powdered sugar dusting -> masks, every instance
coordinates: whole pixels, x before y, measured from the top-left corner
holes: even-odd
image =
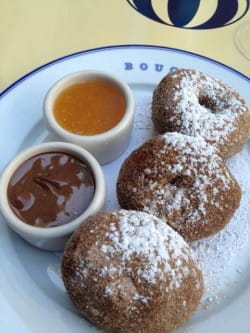
[[[203,156],[211,156],[217,153],[217,150],[212,146],[207,144],[205,140],[201,137],[197,136],[197,137],[190,136],[181,134],[182,133],[177,133],[173,132],[175,133],[167,133],[161,136],[166,140],[166,145],[168,146],[175,147],[173,148],[184,150],[184,152],[197,158],[197,154],[201,154]]]
[[[236,129],[234,124],[240,114],[247,111],[247,107],[243,104],[241,100],[231,87],[212,77],[201,73],[197,71],[183,71],[181,74],[181,78],[178,82],[178,89],[176,89],[173,98],[176,103],[176,107],[173,112],[173,115],[170,121],[175,122],[180,126],[180,131],[185,134],[194,136],[199,135],[210,141],[222,144],[227,140],[229,135]]]
[[[198,266],[196,264],[193,252],[181,236],[159,218],[144,212],[120,210],[118,211],[112,211],[105,214],[101,215],[100,219],[107,219],[107,223],[100,223],[100,230],[98,222],[94,227],[92,235],[96,234],[89,242],[90,245],[83,256],[76,255],[76,260],[73,273],[71,277],[71,284],[75,286],[81,291],[88,288],[89,281],[96,283],[101,280],[103,282],[98,286],[102,288],[101,293],[105,298],[109,298],[116,302],[120,300],[126,304],[127,311],[136,311],[138,307],[149,302],[155,294],[154,293],[155,288],[161,292],[164,297],[175,289],[183,288],[183,284],[187,282],[186,278],[194,282],[189,286],[200,292],[203,287]],[[79,248],[74,250],[76,254],[81,252],[81,242]],[[101,233],[102,237],[98,237]]]
[[[114,271],[113,263],[110,262],[110,266],[105,268],[109,275],[116,274],[124,274],[127,268],[127,263],[135,256],[140,256],[145,262],[143,266],[137,272],[140,279],[143,279],[150,284],[155,284],[159,280],[165,280],[170,278],[170,282],[169,289],[178,288],[181,284],[183,278],[190,273],[187,264],[189,260],[190,252],[186,243],[180,236],[164,223],[160,220],[153,216],[142,212],[138,212],[121,210],[117,212],[119,219],[117,229],[113,223],[107,237],[111,241],[110,246],[102,245],[100,250],[106,254],[111,256],[115,254],[120,256],[119,264]]]
[[[206,142],[202,137],[194,137],[188,136],[178,133],[166,133],[156,140],[165,140],[165,145],[159,152],[159,161],[165,155],[172,151],[176,151],[176,156],[173,163],[163,162],[163,164],[156,163],[153,170],[145,169],[141,177],[144,183],[145,187],[150,188],[152,196],[146,196],[142,199],[144,204],[143,210],[159,216],[171,218],[171,216],[175,216],[172,220],[176,220],[177,226],[183,218],[187,218],[187,213],[189,223],[196,223],[198,218],[200,223],[207,223],[208,219],[206,218],[207,208],[213,206],[221,211],[227,209],[225,200],[222,200],[227,192],[227,195],[232,185],[232,179],[222,160],[217,154],[217,150]],[[162,180],[167,173],[169,180],[164,184]],[[221,192],[220,200],[215,194]],[[179,217],[178,211],[183,211]],[[153,176],[147,177],[152,174]]]
[[[227,284],[230,276],[232,284],[237,282],[244,277],[245,268],[244,263],[249,261],[249,259],[241,260],[242,256],[241,253],[249,248],[250,203],[250,175],[249,171],[250,161],[250,156],[247,144],[242,151],[227,161],[227,165],[241,187],[242,195],[240,206],[227,226],[218,234],[195,243],[191,245],[198,260],[203,273],[205,288],[204,296],[202,302],[202,307],[210,306],[225,299],[234,286]],[[147,128],[153,127],[149,115],[151,114],[150,97],[145,93],[139,97],[137,103],[137,112],[141,114],[145,113],[144,121],[148,121],[141,130],[145,127],[144,140],[152,137],[151,129],[148,136]],[[140,133],[138,131],[138,138],[135,134],[135,143],[138,139],[137,146],[142,143]],[[229,275],[227,271],[234,272],[236,274]],[[214,188],[214,196],[218,189]],[[148,169],[145,173],[152,173]],[[236,264],[233,263],[236,258]],[[133,145],[132,149],[136,148]]]
[[[231,266],[232,260],[235,256],[239,255],[239,251],[246,247],[249,242],[249,235],[250,213],[249,207],[250,203],[250,178],[249,171],[250,159],[246,146],[244,150],[232,158],[227,162],[228,166],[240,185],[242,192],[242,197],[240,206],[227,226],[220,232],[216,235],[210,238],[204,239],[192,244],[191,246],[195,253],[202,269],[204,278],[205,288],[205,293],[203,303],[206,303],[208,299],[210,303],[216,300],[219,292],[225,287],[223,272]],[[231,272],[230,274],[231,281],[237,278]],[[236,263],[234,271],[239,271]],[[226,277],[229,281],[229,276]]]

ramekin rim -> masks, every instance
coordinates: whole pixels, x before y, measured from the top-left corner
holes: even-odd
[[[99,163],[92,154],[87,151],[87,150],[72,143],[54,141],[39,144],[31,147],[21,152],[15,157],[10,162],[5,168],[1,174],[0,181],[0,210],[7,224],[17,232],[19,232],[35,238],[49,239],[67,235],[71,233],[84,221],[87,216],[92,215],[91,213],[98,205],[102,206],[104,202],[106,193],[106,187],[105,176]],[[89,205],[83,213],[73,220],[63,225],[47,228],[41,228],[27,224],[17,217],[11,209],[8,203],[7,192],[7,188],[10,178],[13,173],[23,162],[29,158],[45,151],[55,151],[59,152],[60,151],[69,153],[85,161],[91,169],[95,180],[95,190],[94,195]]]
[[[43,106],[44,116],[47,122],[60,137],[71,139],[81,142],[87,142],[100,141],[104,139],[108,139],[114,137],[118,134],[125,128],[126,128],[127,124],[133,120],[135,112],[135,103],[133,94],[131,89],[127,83],[118,77],[113,74],[104,71],[94,70],[89,69],[87,70],[76,71],[62,77],[55,82],[49,89],[46,94],[44,98]],[[119,86],[123,93],[125,97],[126,101],[126,107],[125,112],[123,116],[119,122],[113,127],[105,132],[93,135],[84,135],[76,134],[65,129],[59,125],[54,116],[52,106],[57,94],[54,93],[59,86],[68,81],[71,82],[76,78],[85,75],[94,75],[99,76],[112,81]],[[63,88],[59,91],[61,91],[65,88]]]

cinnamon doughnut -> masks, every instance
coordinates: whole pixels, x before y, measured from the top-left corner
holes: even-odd
[[[194,137],[172,132],[158,136],[146,142],[132,153],[124,162],[119,173],[117,184],[117,192],[118,200],[122,208],[144,211],[155,215],[161,218],[183,236],[185,240],[192,242],[213,235],[222,229],[229,221],[240,202],[241,191],[239,186],[215,148],[200,137]]]
[[[181,236],[159,219],[146,213],[122,210],[118,211],[102,212],[87,219],[84,223],[72,236],[68,242],[63,256],[62,267],[63,280],[70,297],[80,313],[99,327],[109,333],[168,333],[186,322],[197,306],[203,291],[203,281],[202,274],[194,258],[191,250]]]
[[[152,105],[152,120],[156,129],[159,133],[170,132],[179,132],[187,135],[196,136],[202,136],[207,142],[216,146],[223,158],[228,158],[241,150],[249,136],[250,130],[250,112],[245,102],[235,90],[226,84],[210,76],[195,70],[185,69],[179,69],[168,74],[163,78],[154,91]]]

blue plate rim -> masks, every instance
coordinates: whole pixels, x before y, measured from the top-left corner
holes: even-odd
[[[250,77],[231,67],[223,63],[209,57],[190,51],[164,46],[159,45],[141,44],[123,44],[119,45],[114,45],[104,46],[83,50],[68,54],[58,58],[52,60],[30,71],[16,80],[1,92],[0,93],[0,99],[6,95],[17,86],[31,76],[39,72],[48,67],[52,66],[57,63],[59,63],[65,60],[83,55],[83,54],[100,52],[105,50],[134,48],[143,49],[149,49],[166,50],[172,52],[190,55],[207,61],[221,66],[230,71],[234,73],[250,83]]]

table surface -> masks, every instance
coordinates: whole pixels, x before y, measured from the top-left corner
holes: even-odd
[[[143,1],[129,0],[118,1],[114,0],[97,0],[93,1],[81,0],[46,0],[42,1],[24,0],[1,0],[0,8],[0,92],[16,80],[35,68],[56,58],[82,50],[110,45],[133,44],[145,44],[167,46],[187,50],[204,55],[226,64],[249,76],[250,72],[250,62],[238,49],[234,40],[235,34],[240,25],[250,19],[249,9],[242,19],[232,24],[211,29],[193,29],[192,27],[199,25],[208,20],[213,16],[216,10],[217,0],[202,0],[197,11],[189,6],[189,12],[185,8],[185,15],[189,15],[189,23],[184,28],[174,27],[169,17],[178,25],[178,17],[166,11],[168,1],[151,1],[153,12],[139,4]],[[242,13],[248,1],[240,0],[237,12],[232,20],[236,20]],[[155,20],[145,16],[152,16],[155,12]],[[191,0],[194,4],[200,1],[196,0]],[[179,7],[177,9],[183,12],[183,8]],[[142,14],[145,8],[148,10]],[[180,5],[184,2],[179,0]]]

